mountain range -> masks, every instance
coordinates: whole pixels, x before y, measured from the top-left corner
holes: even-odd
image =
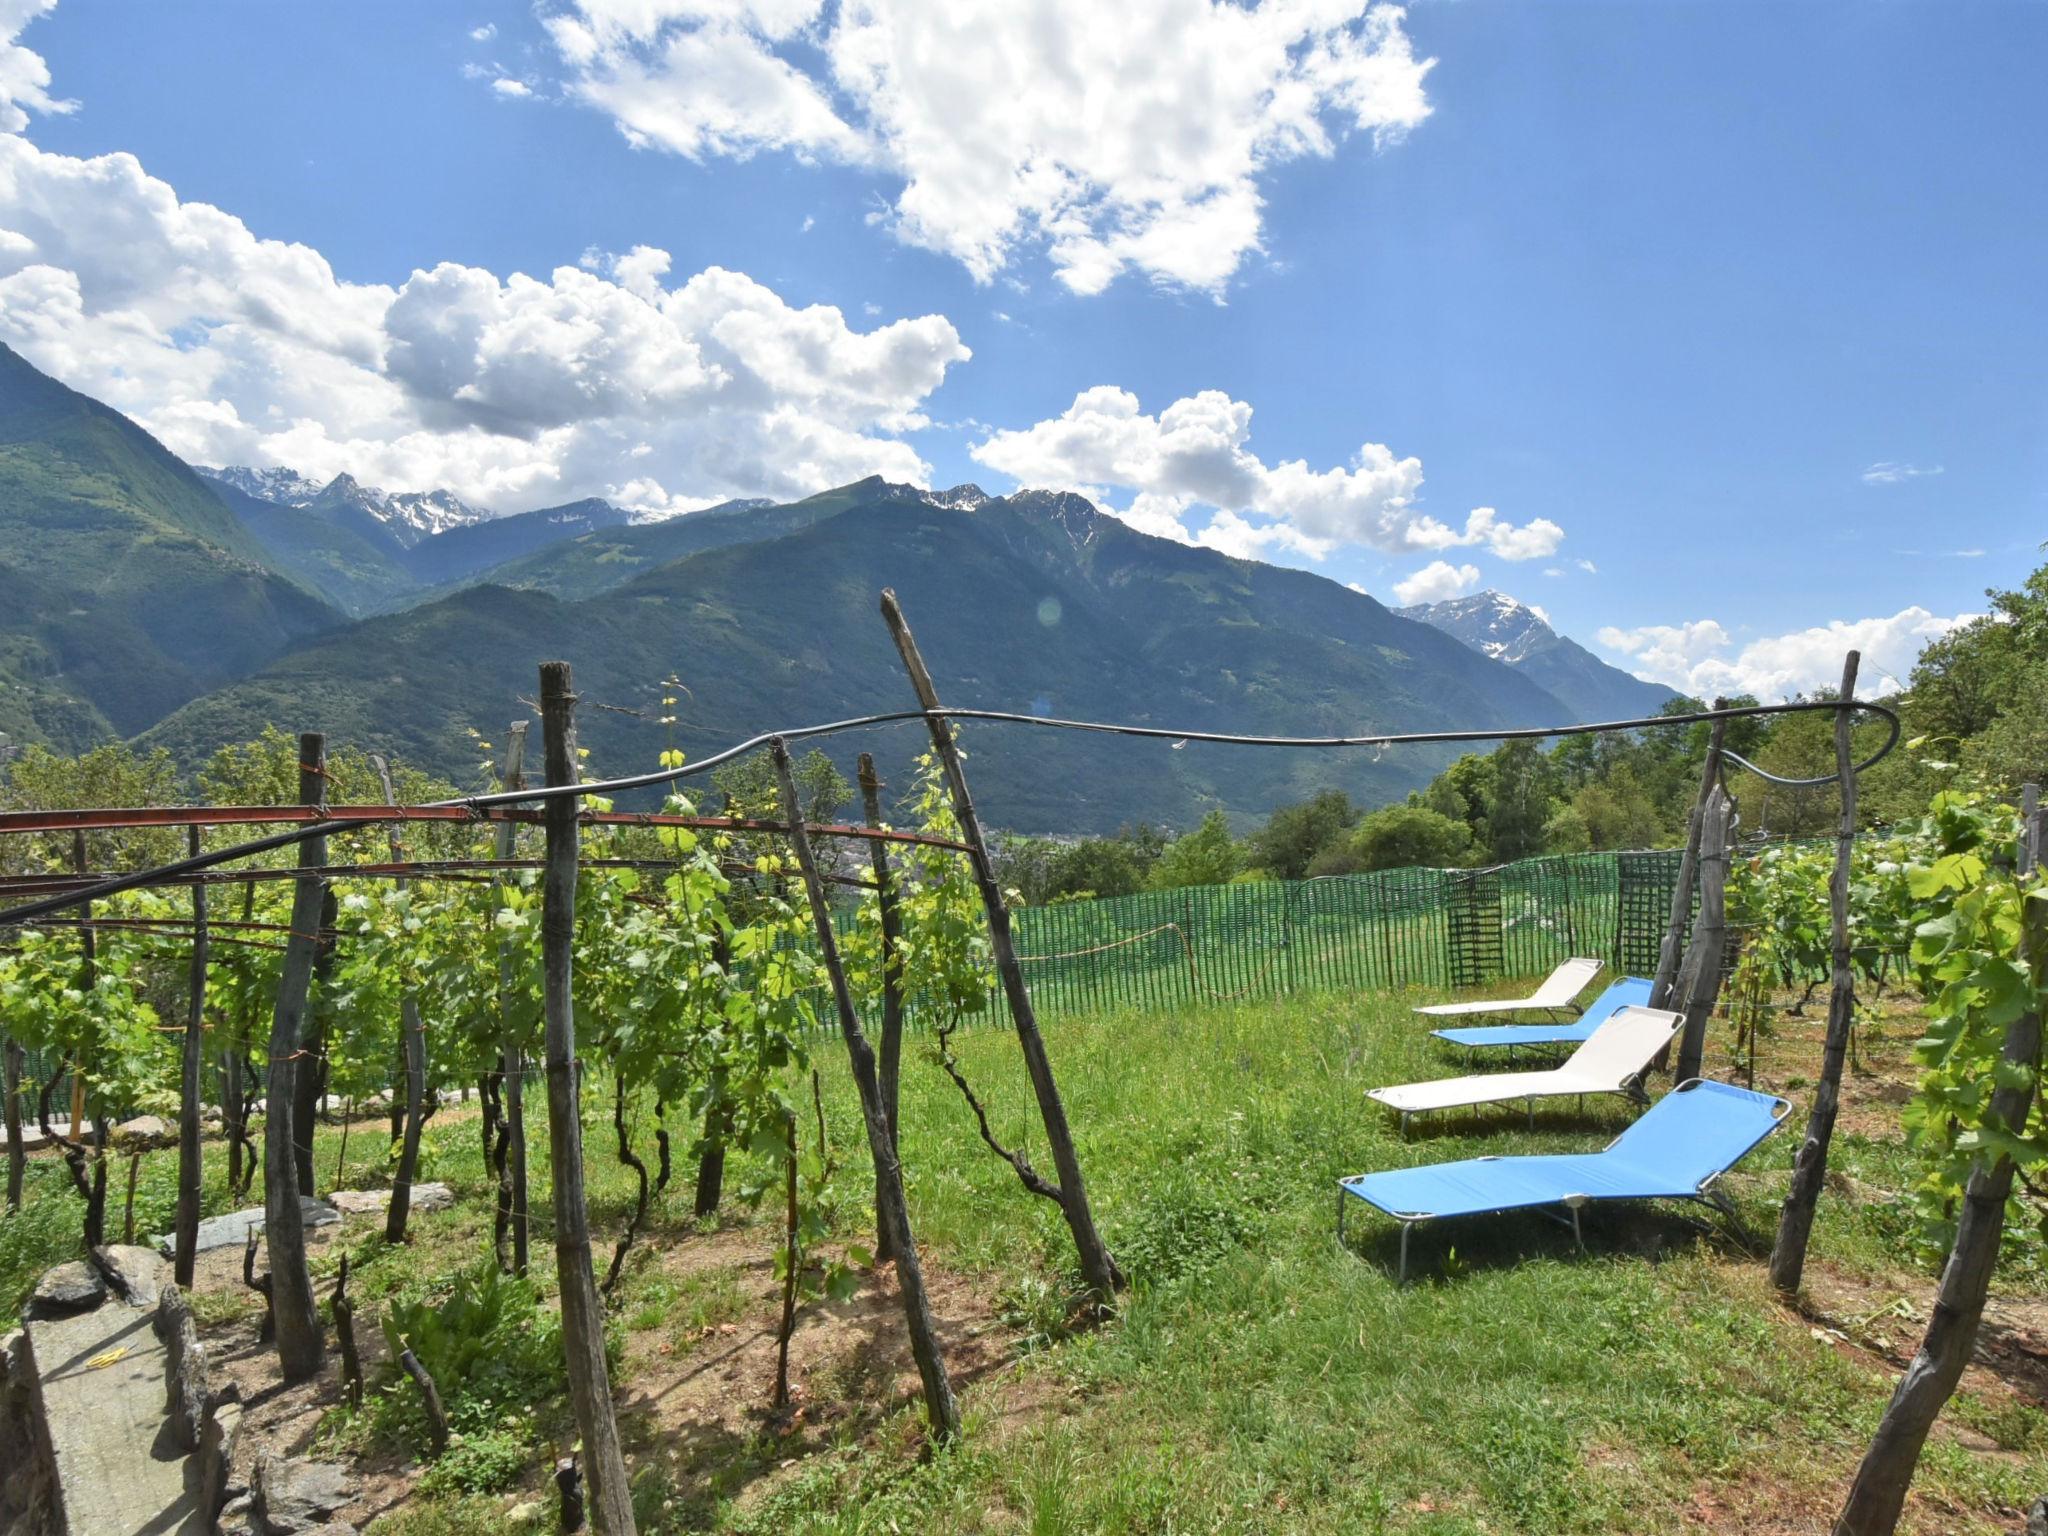
[[[1676,693],[1670,688],[1638,678],[1603,662],[1579,644],[1558,634],[1539,610],[1499,591],[1487,590],[1469,596],[1396,609],[1398,615],[1426,623],[1530,677],[1560,701],[1577,720],[1596,721],[1643,717],[1656,714]]]
[[[581,739],[600,773],[636,771],[670,745],[696,756],[765,729],[905,708],[913,699],[875,605],[881,587],[895,587],[949,704],[1224,732],[1319,735],[1518,726],[1591,717],[1580,656],[1622,688],[1648,690],[1549,631],[1507,643],[1403,616],[1331,580],[1144,535],[1070,493],[927,491],[874,478],[791,503],[736,502],[651,523],[597,499],[497,519],[444,493],[388,495],[343,475],[320,485],[284,470],[189,469],[131,421],[45,377],[0,347],[0,730],[74,749],[115,734],[168,748],[188,764],[271,723],[401,755],[464,783],[475,776],[474,728],[489,738],[528,709],[538,660],[563,657],[576,665]],[[992,823],[1022,830],[1090,832],[1145,818],[1184,827],[1214,806],[1244,820],[1333,784],[1376,804],[1420,785],[1449,758],[1447,749],[1259,750],[972,723],[963,728],[980,802]],[[901,780],[923,734],[916,721],[834,739],[836,755],[868,749]]]

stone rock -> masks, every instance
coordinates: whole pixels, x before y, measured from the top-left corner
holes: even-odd
[[[92,1261],[118,1298],[132,1305],[145,1307],[157,1304],[160,1292],[162,1261],[157,1253],[142,1246],[114,1244],[100,1246],[92,1251]]]
[[[261,1206],[205,1219],[200,1222],[196,1234],[195,1253],[204,1253],[220,1247],[244,1247],[250,1227],[260,1227],[265,1221],[265,1211]],[[340,1212],[327,1202],[300,1196],[303,1225],[308,1229],[340,1222]],[[168,1259],[176,1258],[176,1243],[174,1234],[156,1238],[157,1251]]]
[[[231,1383],[220,1399],[209,1406],[198,1449],[198,1481],[196,1500],[203,1516],[216,1514],[225,1521],[228,1510],[239,1505],[244,1512],[253,1507],[253,1496],[247,1490],[232,1490],[229,1482],[242,1411],[237,1389]]]
[[[2035,1501],[2029,1512],[2023,1536],[2048,1536],[2048,1496]]]
[[[266,1451],[257,1461],[251,1490],[253,1523],[266,1536],[305,1536],[329,1526],[331,1516],[351,1501],[344,1469],[336,1464],[308,1460],[288,1459]]]
[[[0,1470],[0,1529],[12,1533],[17,1529],[38,1536],[52,1478],[44,1436],[38,1431],[35,1372],[24,1330],[15,1330],[0,1340]]]
[[[505,1511],[505,1519],[508,1525],[516,1529],[525,1529],[541,1525],[547,1519],[548,1511],[547,1506],[539,1500],[527,1500],[512,1505]]]
[[[1897,1196],[1839,1170],[1829,1170],[1825,1177],[1826,1188],[1854,1204],[1860,1205],[1893,1203]]]
[[[27,1316],[37,1319],[61,1317],[96,1307],[105,1299],[107,1289],[106,1282],[97,1269],[83,1261],[73,1261],[53,1267],[39,1281],[28,1304]]]
[[[166,1145],[175,1140],[176,1133],[173,1125],[161,1117],[153,1115],[141,1115],[121,1123],[114,1128],[111,1139],[116,1146],[128,1150],[138,1147]]]
[[[388,1209],[392,1191],[385,1190],[332,1191],[327,1200],[342,1213],[349,1215],[380,1213]],[[447,1184],[439,1182],[425,1182],[413,1185],[410,1206],[411,1211],[432,1211],[450,1208],[454,1203],[453,1191]]]
[[[188,1452],[199,1450],[205,1433],[210,1397],[206,1354],[198,1336],[191,1312],[179,1287],[174,1283],[166,1285],[154,1325],[166,1352],[166,1412],[169,1431],[180,1448]]]

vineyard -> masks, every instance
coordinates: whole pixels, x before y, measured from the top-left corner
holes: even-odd
[[[1052,1529],[1269,1528],[1656,1528],[1683,1482],[1600,1473],[1582,1498],[1560,1476],[1590,1422],[1637,1446],[1685,1447],[1724,1488],[1768,1442],[1757,1402],[1831,1422],[1829,1471],[1770,1461],[1816,1499],[1874,1433],[1839,1529],[1892,1530],[1923,1447],[1968,1360],[2000,1248],[2035,1251],[2007,1205],[2048,1156],[2035,1089],[2042,965],[2034,808],[1949,790],[1916,826],[1855,836],[1854,656],[1836,703],[1708,711],[1716,733],[1684,850],[1205,888],[1012,912],[970,796],[954,722],[993,719],[1155,737],[1174,732],[943,708],[894,602],[884,601],[920,710],[932,741],[888,818],[867,760],[859,825],[807,822],[788,746],[839,726],[790,732],[623,780],[585,781],[566,666],[542,668],[540,773],[530,776],[522,724],[491,752],[492,792],[422,803],[387,769],[339,787],[318,734],[280,766],[298,804],[7,813],[0,830],[25,847],[0,912],[10,1210],[0,1234],[0,1306],[15,1311],[45,1265],[166,1235],[195,1401],[186,1445],[209,1522],[243,1474],[234,1431],[357,1459],[395,1489],[378,1530],[485,1529],[508,1507],[567,1529],[840,1528],[867,1501],[923,1528],[1002,1528],[997,1506]],[[1665,1218],[1606,1214],[1608,1262],[1570,1265],[1517,1222],[1442,1252],[1442,1284],[1400,1290],[1378,1261],[1330,1242],[1324,1194],[1349,1167],[1499,1146],[1481,1125],[1410,1146],[1363,1122],[1362,1086],[1442,1071],[1405,1007],[1538,974],[1576,954],[1647,975],[1683,1023],[1672,1075],[1779,1072],[1806,1125],[1784,1185],[1749,1190],[1741,1214],[1777,1225],[1767,1296],[1741,1246]],[[1774,1348],[1770,1309],[1802,1306],[1809,1248],[1837,1263],[1871,1235],[1824,1197],[1851,1052],[1903,1069],[1887,989],[1925,1011],[1904,1144],[1881,1157],[1898,1197],[1878,1237],[1898,1262],[1946,1264],[1921,1355],[1881,1421],[1867,1380],[1833,1358],[1777,1361],[1767,1379],[1677,1407],[1698,1382]],[[1832,842],[1743,849],[1719,740],[1729,718],[1792,708],[1834,714],[1843,823]],[[2030,1429],[2003,1472],[1930,1449],[1926,1484],[1977,1521],[2048,1467]],[[664,1424],[660,1408],[740,1326],[757,1329],[698,1417],[715,1450]],[[1132,1435],[1125,1480],[1077,1473],[1058,1394]],[[702,805],[689,781],[718,762],[765,749],[772,772],[760,804]],[[1613,1346],[1595,1380],[1542,1353],[1519,1316],[1572,1323]],[[856,1318],[872,1338],[835,1387],[805,1365],[806,1341]],[[1561,1118],[1515,1140],[1563,1150],[1626,1123],[1620,1107]],[[1124,1416],[1179,1391],[1204,1405],[1196,1443]],[[320,1194],[374,1192],[377,1227],[321,1231]],[[1398,1428],[1443,1383],[1448,1434],[1428,1451]],[[202,1253],[201,1221],[260,1204],[239,1249]],[[1627,1255],[1683,1243],[1678,1293]],[[1456,1447],[1486,1459],[1476,1503],[1454,1499]],[[1845,1133],[1837,1162],[1870,1163],[1864,1132]],[[1339,1444],[1365,1434],[1374,1465],[1348,1468]],[[618,811],[618,796],[653,787],[659,810]],[[1168,1471],[1184,1454],[1202,1473],[1183,1490]],[[52,1497],[25,1478],[3,1497]],[[1312,1386],[1343,1355],[1345,1382]],[[1676,1341],[1641,1355],[1638,1331]]]

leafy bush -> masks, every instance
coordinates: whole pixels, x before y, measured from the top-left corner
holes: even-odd
[[[394,1299],[383,1313],[383,1328],[392,1355],[379,1401],[379,1429],[399,1432],[416,1441],[423,1438],[424,1417],[415,1389],[398,1368],[397,1355],[408,1346],[434,1379],[454,1427],[463,1431],[496,1432],[508,1412],[523,1412],[567,1389],[559,1317],[541,1308],[531,1281],[502,1274],[490,1260],[458,1278],[452,1291],[441,1301]]]
[[[493,1493],[517,1484],[536,1454],[528,1437],[502,1430],[488,1433],[466,1434],[452,1441],[448,1450],[421,1477],[419,1487],[423,1493]]]
[[[1113,1250],[1135,1283],[1159,1285],[1200,1270],[1230,1250],[1243,1247],[1257,1235],[1260,1225],[1257,1214],[1242,1202],[1223,1197],[1203,1184],[1189,1181],[1155,1193],[1133,1223],[1117,1233]]]

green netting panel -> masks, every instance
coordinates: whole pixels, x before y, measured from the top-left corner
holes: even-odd
[[[1683,855],[1680,850],[1654,850],[1616,854],[1618,888],[1613,962],[1627,974],[1654,975],[1661,945],[1670,921],[1672,900]],[[1695,888],[1692,905],[1697,908],[1698,892]]]
[[[1496,870],[1461,873],[1450,884],[1446,913],[1452,985],[1462,988],[1476,987],[1498,979],[1502,973],[1502,883]]]
[[[1590,956],[1643,975],[1654,969],[1679,854],[1662,852],[1550,856],[1476,872],[1412,868],[1310,880],[1183,888],[1013,911],[1010,922],[1022,969],[1037,1011],[1046,1018],[1132,1008],[1170,1010],[1210,1002],[1255,1001],[1308,990],[1454,989],[1543,974],[1570,956]],[[998,990],[980,1022],[1009,1022],[1008,1005]],[[928,1025],[912,1005],[911,1027]],[[851,925],[851,911],[840,909],[841,929]]]

